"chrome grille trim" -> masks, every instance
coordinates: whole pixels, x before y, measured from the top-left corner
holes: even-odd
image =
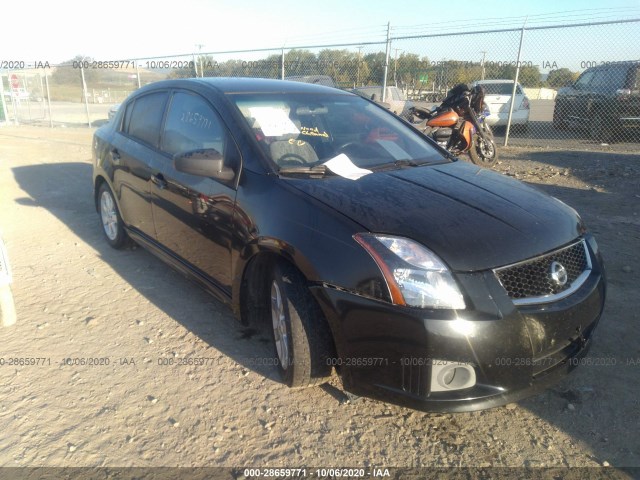
[[[567,297],[576,292],[584,283],[590,275],[592,268],[591,258],[585,240],[583,239],[557,250],[522,261],[498,268],[493,269],[494,274],[500,283],[509,295],[509,290],[504,284],[500,277],[500,273],[513,268],[542,261],[552,256],[559,255],[565,251],[575,247],[576,245],[581,244],[584,250],[586,266],[582,272],[573,280],[568,288],[557,293],[539,296],[535,296],[522,298],[514,298],[510,295],[515,305],[531,305],[549,303],[557,301]]]

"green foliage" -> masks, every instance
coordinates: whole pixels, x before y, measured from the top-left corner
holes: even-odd
[[[555,70],[551,70],[548,75],[546,82],[547,86],[551,88],[559,88],[573,83],[578,77],[579,73],[572,72],[567,68],[562,68]]]

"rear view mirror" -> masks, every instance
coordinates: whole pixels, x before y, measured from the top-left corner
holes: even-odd
[[[221,153],[214,149],[200,149],[174,155],[174,163],[176,170],[188,174],[213,178],[225,181],[233,179],[235,174],[231,168],[224,166],[224,159]]]

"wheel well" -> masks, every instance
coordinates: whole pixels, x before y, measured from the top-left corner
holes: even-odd
[[[240,289],[240,297],[239,301],[240,311],[240,320],[245,325],[258,325],[268,312],[266,299],[268,294],[268,280],[275,264],[278,260],[277,255],[265,252],[266,253],[259,253],[250,260],[244,271]]]
[[[94,205],[96,209],[96,211],[99,211],[98,202],[98,196],[99,190],[102,184],[107,182],[106,181],[102,176],[97,176],[95,180],[94,187]]]
[[[306,276],[291,262],[287,259],[281,256],[271,252],[262,252],[254,256],[245,268],[240,290],[240,319],[243,324],[248,325],[258,325],[266,319],[270,319],[269,299],[270,297],[270,287],[269,283],[275,265],[279,263],[287,263],[297,270],[301,277],[306,280]],[[323,314],[322,318],[330,332],[332,329]],[[332,334],[331,340],[335,350],[335,341]]]

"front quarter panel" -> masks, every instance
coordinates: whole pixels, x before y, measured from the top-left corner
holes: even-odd
[[[269,252],[286,259],[298,267],[311,283],[331,285],[364,295],[388,298],[386,284],[376,264],[366,251],[353,238],[353,234],[365,230],[356,223],[327,206],[292,187],[286,179],[273,175],[256,174],[245,170],[238,190],[235,221],[239,244],[233,249],[234,297],[238,298],[243,272],[252,257],[261,252]]]

